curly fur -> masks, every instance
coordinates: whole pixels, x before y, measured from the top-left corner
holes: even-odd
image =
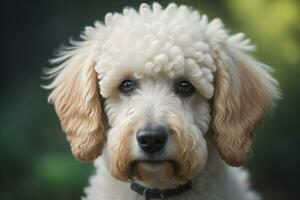
[[[230,199],[254,200],[259,198],[248,186],[246,172],[230,166],[240,166],[246,162],[251,152],[251,145],[255,130],[267,110],[279,96],[276,82],[270,74],[270,68],[245,54],[255,49],[242,34],[229,35],[219,18],[209,22],[207,17],[186,6],[178,6],[172,3],[164,9],[156,2],[151,6],[143,3],[138,11],[126,7],[122,13],[106,14],[104,24],[96,22],[94,27],[87,27],[79,42],[71,41],[71,46],[62,50],[57,58],[52,61],[57,67],[47,71],[49,78],[55,78],[46,88],[52,90],[48,101],[53,103],[74,155],[78,160],[85,161],[95,160],[96,174],[91,178],[89,187],[85,191],[87,200],[125,199],[138,200],[143,198],[129,189],[128,180],[135,181],[149,188],[173,188],[191,179],[193,190],[171,198],[175,200],[188,199],[205,199],[209,200]],[[157,164],[148,163],[136,140],[138,130],[148,125],[162,125],[170,130],[167,142],[162,153],[156,156]],[[183,98],[174,93],[174,83],[179,80],[189,80],[197,90],[191,97]],[[120,83],[126,79],[135,79],[139,86],[132,95],[123,95],[119,90]]]

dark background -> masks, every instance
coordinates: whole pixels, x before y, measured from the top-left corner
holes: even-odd
[[[77,38],[85,26],[92,25],[95,20],[103,20],[105,13],[112,11],[121,11],[124,6],[132,6],[137,8],[141,1],[133,0],[112,0],[108,1],[92,0],[87,1],[71,0],[23,0],[14,1],[1,1],[0,11],[1,19],[1,68],[0,85],[1,89],[0,110],[0,171],[1,175],[0,190],[0,200],[19,199],[79,199],[83,192],[83,187],[87,185],[89,175],[93,173],[93,164],[81,164],[73,158],[52,106],[48,105],[46,100],[48,92],[41,89],[40,85],[44,83],[41,79],[42,68],[49,67],[48,60],[53,57],[54,50],[61,44],[66,44],[69,37]],[[210,19],[220,17],[229,28],[235,33],[241,31],[246,33],[258,47],[255,56],[275,69],[274,76],[279,80],[283,94],[283,99],[279,102],[277,107],[266,119],[263,125],[258,131],[254,145],[254,155],[246,167],[250,170],[253,187],[261,193],[266,200],[293,199],[299,198],[300,158],[300,114],[300,85],[299,81],[300,69],[300,3],[296,0],[230,0],[226,1],[216,0],[188,0],[175,2],[190,5],[208,15]],[[167,5],[168,1],[160,1],[163,5]]]

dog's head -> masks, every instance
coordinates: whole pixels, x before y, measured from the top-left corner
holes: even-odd
[[[53,62],[61,64],[47,73],[55,80],[47,87],[52,90],[48,100],[53,103],[75,157],[82,161],[92,161],[103,153],[111,175],[121,180],[132,179],[148,182],[155,180],[172,180],[182,182],[192,178],[205,166],[208,152],[207,147],[207,139],[215,145],[224,161],[233,166],[240,166],[247,160],[255,130],[263,115],[278,96],[277,83],[271,76],[268,67],[245,54],[253,48],[241,33],[230,37],[219,19],[208,22],[207,17],[184,6],[178,7],[171,3],[166,9],[162,9],[159,4],[154,3],[152,8],[143,3],[138,11],[128,8],[124,9],[123,14],[106,14],[105,24],[96,23],[94,28],[88,27],[82,36],[83,41],[71,42],[72,46],[63,50]]]

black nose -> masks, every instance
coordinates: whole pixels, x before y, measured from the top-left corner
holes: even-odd
[[[160,151],[164,146],[167,140],[168,135],[166,130],[164,127],[158,126],[160,127],[155,127],[140,129],[137,134],[137,140],[139,145],[142,150],[148,153],[154,153]]]

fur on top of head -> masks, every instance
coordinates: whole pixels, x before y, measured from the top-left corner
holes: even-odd
[[[202,84],[197,84],[207,98],[211,98],[213,94],[213,73],[216,69],[212,55],[216,49],[225,48],[228,46],[234,46],[241,50],[253,50],[254,46],[250,44],[250,40],[244,38],[244,34],[240,33],[232,36],[229,36],[220,19],[215,19],[209,22],[206,15],[200,15],[199,12],[183,5],[179,6],[173,3],[169,4],[164,10],[159,3],[154,3],[152,7],[147,4],[141,4],[139,12],[132,8],[125,8],[122,14],[116,13],[110,13],[106,14],[104,24],[98,21],[95,23],[95,27],[86,27],[82,39],[93,42],[93,52],[98,55],[95,58],[96,65],[95,68],[98,73],[99,79],[104,82],[100,92],[104,97],[109,96],[110,89],[105,88],[107,79],[110,81],[109,87],[114,87],[111,83],[111,78],[117,79],[118,75],[122,78],[124,73],[131,74],[133,71],[136,78],[140,78],[144,74],[150,74],[155,75],[164,73],[171,77],[183,75],[185,73],[191,74],[195,83],[199,82]],[[84,44],[76,42],[70,42],[76,46]],[[107,74],[108,70],[112,73]]]

